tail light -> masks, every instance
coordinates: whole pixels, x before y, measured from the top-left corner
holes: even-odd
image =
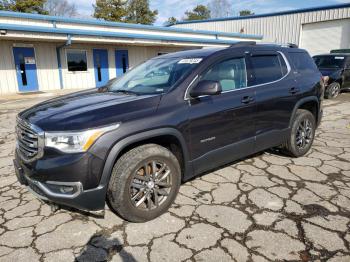
[[[329,80],[329,76],[322,76],[321,79],[326,87],[326,85],[327,85]]]

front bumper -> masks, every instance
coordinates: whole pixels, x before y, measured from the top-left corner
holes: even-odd
[[[34,178],[33,179],[32,171],[28,168],[26,166],[17,155],[14,161],[15,172],[18,180],[21,184],[27,186],[28,190],[33,193],[37,197],[46,201],[50,201],[57,204],[72,207],[83,210],[90,211],[95,211],[104,209],[107,189],[107,185],[99,185],[95,188],[84,190],[82,183],[79,181],[73,182],[51,181],[40,181]]]

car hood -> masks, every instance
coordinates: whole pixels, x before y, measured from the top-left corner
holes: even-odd
[[[343,69],[339,69],[325,68],[320,68],[319,70],[323,76],[329,76],[331,77],[336,76],[341,74],[342,70]]]
[[[161,99],[161,95],[132,95],[102,91],[94,89],[74,93],[49,100],[36,105],[20,113],[19,117],[35,125],[45,131],[79,130],[108,125],[115,123],[122,122],[138,117],[142,117],[154,113]]]

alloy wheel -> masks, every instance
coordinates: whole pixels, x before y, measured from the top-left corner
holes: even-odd
[[[332,87],[331,92],[331,96],[334,98],[338,96],[340,92],[340,85],[338,84],[334,84]]]
[[[157,208],[163,204],[169,196],[172,186],[172,174],[170,168],[164,162],[160,161],[153,160],[145,162],[140,168],[139,167],[133,176],[130,187],[130,195],[131,201],[134,206],[139,209],[146,210],[152,210]]]
[[[307,119],[305,119],[301,121],[297,129],[296,136],[296,144],[299,149],[303,149],[305,148],[311,143],[313,134],[313,130],[311,122]]]

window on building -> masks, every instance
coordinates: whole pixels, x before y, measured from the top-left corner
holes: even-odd
[[[255,81],[255,85],[263,84],[276,81],[280,79],[287,74],[288,70],[287,66],[284,60],[280,54],[275,54],[277,55],[271,54],[273,55],[258,55],[252,56],[251,60],[254,73]]]
[[[68,71],[75,72],[83,71],[87,71],[87,55],[85,50],[67,50],[67,59]]]
[[[223,91],[228,91],[241,88],[247,87],[247,78],[246,67],[244,58],[235,58],[233,59],[227,60],[219,63],[210,68],[203,76],[200,80],[210,80],[220,82]]]

